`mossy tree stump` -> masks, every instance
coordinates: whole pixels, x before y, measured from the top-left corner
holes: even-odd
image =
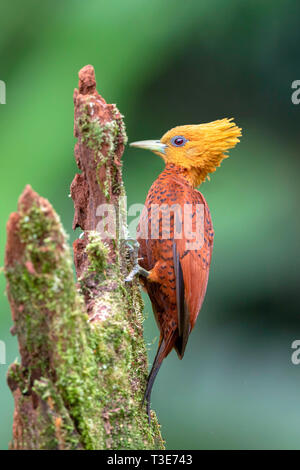
[[[130,264],[122,238],[126,230],[124,218],[116,218],[114,238],[100,234],[98,230],[99,219],[98,206],[109,204],[122,215],[125,192],[122,181],[121,160],[126,138],[122,117],[115,106],[107,104],[97,92],[93,66],[86,66],[79,73],[79,89],[74,92],[75,118],[75,135],[78,139],[75,149],[75,158],[81,173],[76,175],[71,186],[71,194],[74,201],[74,228],[81,227],[85,234],[74,243],[74,257],[77,279],[75,283],[71,255],[64,230],[57,215],[50,204],[27,186],[19,200],[17,212],[11,215],[7,225],[7,241],[5,257],[5,268],[8,295],[14,324],[11,331],[18,336],[21,361],[9,366],[8,380],[15,402],[12,449],[163,449],[163,443],[155,413],[149,426],[145,410],[141,405],[147,372],[147,358],[142,332],[142,302],[137,282],[125,286],[124,280]]]

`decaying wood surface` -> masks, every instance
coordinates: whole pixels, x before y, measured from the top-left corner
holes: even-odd
[[[74,259],[77,277],[74,281],[72,259],[65,232],[57,215],[49,202],[27,186],[19,199],[18,210],[10,216],[7,226],[7,240],[5,256],[5,269],[8,297],[11,307],[13,323],[12,332],[18,336],[20,360],[9,367],[8,381],[15,403],[12,449],[163,449],[163,443],[155,414],[149,427],[145,411],[141,404],[147,373],[146,351],[142,333],[142,303],[137,282],[125,286],[124,279],[129,269],[128,251],[123,241],[126,228],[122,215],[125,192],[123,187],[121,158],[126,142],[126,134],[122,117],[115,105],[108,104],[97,92],[94,70],[89,64],[79,72],[79,88],[74,93],[75,120],[74,129],[76,139],[75,156],[79,171],[71,184],[71,193],[74,203],[74,228],[80,227],[84,234],[74,242]],[[113,224],[105,225],[109,212]],[[112,226],[116,231],[112,237]]]

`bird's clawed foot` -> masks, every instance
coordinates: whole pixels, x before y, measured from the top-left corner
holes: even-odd
[[[133,265],[133,269],[132,270],[125,279],[125,282],[129,282],[133,281],[134,277],[138,275],[145,277],[149,277],[149,272],[140,266],[138,262],[141,258],[138,257],[139,248],[139,244],[137,240],[133,239],[127,239],[126,242],[132,260]],[[128,243],[131,242],[132,244]]]

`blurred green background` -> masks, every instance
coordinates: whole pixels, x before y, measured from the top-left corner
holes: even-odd
[[[160,137],[168,129],[178,124],[197,123],[233,116],[243,131],[242,141],[208,183],[200,187],[211,208],[215,232],[215,245],[206,299],[182,363],[173,352],[163,365],[153,391],[152,406],[157,411],[168,449],[300,449],[300,367],[291,363],[291,342],[300,338],[299,299],[299,194],[299,126],[300,106],[293,105],[291,83],[300,77],[300,3],[292,0],[255,0],[248,2],[233,0],[213,0],[209,2],[168,0],[54,1],[12,0],[1,4],[0,49],[0,77],[7,85],[7,105],[0,105],[1,224],[0,239],[2,265],[6,234],[5,225],[10,213],[15,210],[18,197],[27,183],[50,200],[61,217],[72,243],[76,235],[72,233],[73,203],[68,197],[70,183],[76,170],[73,154],[73,90],[77,83],[77,70],[89,63],[95,67],[99,92],[110,102],[115,102],[125,116],[129,141]],[[152,153],[127,148],[124,155],[124,176],[129,203],[144,202],[148,189],[163,167],[162,161]],[[6,343],[6,365],[0,365],[0,448],[7,448],[12,428],[13,402],[5,380],[7,366],[18,356],[17,341],[8,333],[12,323],[7,298],[3,295],[0,300],[0,339]],[[153,342],[158,334],[148,300],[145,309],[145,333],[151,361],[157,347]],[[0,274],[1,292],[5,289],[4,275]]]

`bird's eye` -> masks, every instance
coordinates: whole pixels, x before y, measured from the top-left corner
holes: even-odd
[[[176,136],[171,139],[171,144],[178,147],[185,145],[185,143],[188,141],[182,136]]]

